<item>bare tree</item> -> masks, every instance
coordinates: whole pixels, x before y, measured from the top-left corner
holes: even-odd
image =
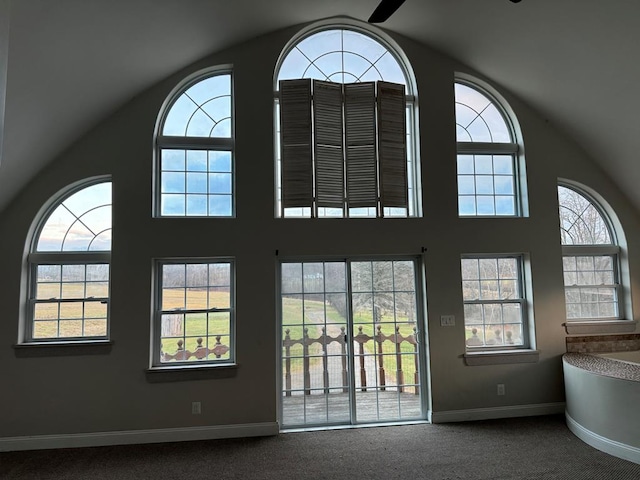
[[[612,241],[608,225],[600,211],[594,205],[591,201],[576,191],[570,188],[559,186],[558,188],[561,235],[563,245],[580,245],[611,244]]]

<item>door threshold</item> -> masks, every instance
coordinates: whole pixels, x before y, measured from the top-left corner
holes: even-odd
[[[308,432],[332,430],[353,429],[359,428],[382,427],[397,426],[423,424],[430,424],[431,422],[425,419],[419,419],[415,420],[383,422],[347,425],[331,425],[307,427],[298,427],[284,428],[280,430],[280,433],[293,433]]]

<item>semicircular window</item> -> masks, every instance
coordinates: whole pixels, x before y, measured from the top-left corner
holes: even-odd
[[[186,79],[170,99],[166,110],[160,113],[161,121],[159,132],[156,136],[156,165],[155,215],[163,217],[229,217],[234,215],[233,152],[234,148],[232,93],[232,76],[230,72],[215,70]]]
[[[558,186],[559,208],[562,245],[612,245],[612,237],[608,223],[598,207],[583,195],[574,189],[563,186]]]
[[[64,199],[51,213],[47,218],[39,234],[36,248],[37,252],[101,251],[109,251],[111,247],[111,218],[111,182],[105,182],[86,187]]]
[[[459,216],[506,216],[510,217],[522,215],[522,200],[520,194],[518,159],[519,147],[509,120],[505,111],[497,101],[477,86],[467,82],[457,81],[455,85],[455,100],[457,155],[458,207]]]
[[[275,75],[274,98],[277,121],[276,141],[277,217],[406,217],[419,215],[417,188],[418,174],[415,157],[417,138],[415,126],[416,93],[410,73],[410,65],[402,61],[399,51],[373,33],[342,26],[333,26],[312,32],[293,41],[283,53]]]
[[[613,229],[601,206],[592,198],[574,186],[558,185],[559,214],[563,261],[563,269],[567,320],[607,320],[623,318],[622,305],[620,298],[623,293],[620,277],[620,248],[616,241]]]
[[[381,80],[408,85],[405,73],[399,62],[389,49],[373,38],[360,32],[346,29],[332,29],[318,32],[305,38],[293,46],[282,62],[278,73],[277,80],[308,78],[323,80],[339,83],[346,83],[376,81]]]
[[[482,142],[513,143],[512,135],[503,115],[491,99],[476,89],[464,84],[456,83],[455,87],[456,133],[458,142]]]
[[[25,322],[24,343],[49,341],[68,342],[90,339],[104,340],[108,338],[108,332],[112,219],[112,185],[110,180],[87,184],[83,187],[61,196],[56,200],[46,216],[39,220],[40,226],[31,251],[28,257],[29,269],[28,311],[29,321]]]
[[[175,99],[166,116],[162,131],[162,135],[194,137],[216,137],[231,138],[231,78],[229,74],[208,77],[189,87]]]

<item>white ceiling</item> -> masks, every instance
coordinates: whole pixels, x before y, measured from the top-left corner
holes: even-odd
[[[284,27],[338,15],[366,20],[379,1],[373,0],[0,0],[0,15],[6,15],[10,3],[8,58],[3,152],[0,164],[0,212],[37,171],[92,127],[145,88],[198,59],[234,43]],[[524,0],[516,5],[507,0],[409,0],[382,26],[434,47],[467,64],[526,101],[543,116],[584,145],[640,210],[640,162],[635,159],[640,139],[637,129],[640,98],[634,85],[640,77],[640,64],[636,50],[640,45],[640,2],[633,0]]]

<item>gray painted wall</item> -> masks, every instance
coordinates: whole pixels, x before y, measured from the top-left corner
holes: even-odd
[[[5,109],[7,75],[8,53],[9,34],[10,0],[0,0],[0,165],[2,161],[3,151],[3,140]]]
[[[418,254],[425,246],[427,320],[433,412],[564,402],[561,356],[564,352],[564,307],[556,187],[558,177],[579,181],[598,191],[616,211],[627,238],[631,296],[638,299],[640,256],[633,246],[640,240],[639,215],[583,150],[499,86],[499,79],[486,79],[507,99],[518,118],[524,136],[530,217],[514,219],[461,219],[457,217],[453,80],[455,71],[474,73],[424,46],[393,36],[412,63],[418,86],[424,217],[407,219],[274,220],[272,76],[276,59],[298,27],[259,38],[213,55],[151,87],[88,133],[32,180],[0,218],[1,271],[0,372],[3,387],[0,437],[270,422],[276,420],[278,360],[276,304],[276,249],[284,255]],[[83,178],[110,173],[113,181],[113,234],[111,336],[115,344],[109,352],[91,355],[27,355],[14,348],[24,316],[26,244],[33,222],[43,205],[60,189]],[[152,141],[155,122],[162,103],[175,85],[189,73],[215,64],[233,64],[235,78],[237,219],[152,219]],[[235,256],[237,268],[237,370],[234,377],[192,381],[149,383],[144,373],[149,364],[152,280],[152,259],[159,256]],[[460,267],[461,253],[527,252],[530,256],[536,347],[541,351],[538,363],[471,367],[463,364],[464,338]],[[439,327],[440,314],[455,314],[456,327]],[[202,415],[192,416],[190,403],[195,400],[202,401]],[[506,384],[506,396],[496,396],[496,383]]]

